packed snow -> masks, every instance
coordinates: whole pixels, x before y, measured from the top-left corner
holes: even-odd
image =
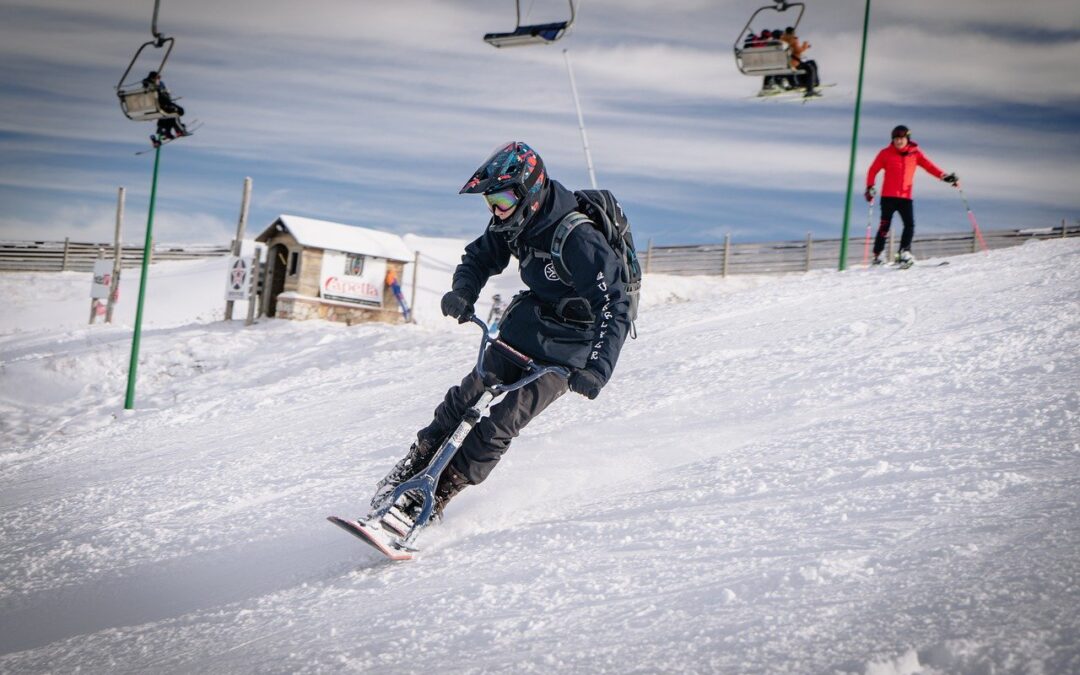
[[[437,307],[464,241],[405,238],[421,254],[416,325],[345,325],[263,319],[251,327],[222,321],[226,263],[219,259],[152,266],[135,410],[122,410],[138,274],[126,269],[116,324],[88,326],[89,274],[0,274],[8,309],[0,319],[0,672],[221,673],[246,672],[565,672],[868,673],[1077,673],[1080,663],[1080,240],[1062,240],[952,258],[947,266],[729,278],[645,276],[638,340],[627,342],[613,380],[595,402],[569,393],[531,423],[486,483],[466,489],[448,508],[446,521],[421,535],[418,560],[394,564],[324,520],[327,515],[361,516],[374,484],[403,453],[444,393],[473,366],[479,330],[439,317]],[[493,292],[511,295],[518,281],[506,273],[484,292],[482,317]]]

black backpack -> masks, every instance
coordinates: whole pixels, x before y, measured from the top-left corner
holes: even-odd
[[[561,255],[563,246],[570,233],[579,225],[589,223],[603,234],[606,240],[621,261],[621,275],[630,303],[628,312],[631,322],[631,337],[636,338],[636,329],[633,324],[637,316],[642,275],[634,244],[629,222],[614,195],[609,190],[582,190],[574,192],[579,208],[566,216],[557,224],[550,253],[555,271],[561,282],[571,285],[571,275]]]

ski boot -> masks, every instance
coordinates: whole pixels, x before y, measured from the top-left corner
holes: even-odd
[[[377,483],[375,493],[370,502],[371,508],[375,510],[382,506],[383,502],[393,491],[399,485],[424,469],[434,456],[441,443],[430,440],[418,435],[417,440],[413,443],[405,457],[401,459],[385,477]]]
[[[916,262],[914,256],[907,250],[903,250],[898,253],[896,258],[897,264],[901,269],[907,269],[913,266]]]
[[[875,266],[879,266],[884,264],[880,253],[875,254],[872,260],[871,265]]]
[[[423,508],[423,500],[414,490],[403,495],[399,501],[389,509],[380,522],[384,529],[398,536],[405,536],[415,523]],[[469,480],[453,466],[448,466],[440,476],[434,494],[433,512],[428,524],[442,520],[443,511],[450,500],[470,484]]]

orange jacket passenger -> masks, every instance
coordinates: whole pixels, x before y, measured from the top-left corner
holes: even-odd
[[[785,33],[780,39],[790,46],[791,61],[790,64],[792,68],[798,68],[802,61],[801,57],[804,52],[810,47],[810,43],[803,41],[800,46],[798,37],[793,33]]]
[[[881,197],[895,197],[911,199],[916,166],[920,166],[929,173],[939,179],[944,175],[944,171],[931,162],[922,152],[914,141],[910,141],[903,150],[898,150],[891,144],[880,151],[871,165],[866,178],[867,187],[873,186],[880,171],[884,169],[885,175],[881,193]]]

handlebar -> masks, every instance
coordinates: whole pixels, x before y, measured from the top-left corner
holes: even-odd
[[[567,368],[555,365],[539,365],[535,360],[516,350],[506,343],[490,336],[487,324],[474,314],[469,321],[479,326],[482,330],[481,343],[477,360],[476,371],[483,377],[489,373],[483,368],[483,359],[489,344],[501,351],[529,373],[513,384],[498,383],[491,387],[497,395],[519,389],[533,382],[546,374],[553,373],[565,378],[569,378],[571,372]]]

